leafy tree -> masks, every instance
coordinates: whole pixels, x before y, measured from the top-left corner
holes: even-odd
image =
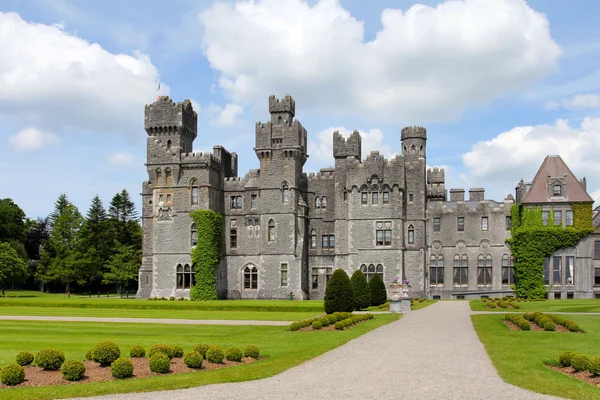
[[[371,303],[371,299],[369,287],[367,280],[365,276],[361,270],[356,270],[353,274],[351,278],[351,282],[354,290],[355,308],[358,310],[363,309],[369,307]]]
[[[371,301],[371,306],[378,306],[384,304],[387,300],[387,294],[385,285],[382,278],[379,274],[374,274],[369,281],[369,286]]]
[[[38,217],[36,221],[29,219],[26,222],[26,235],[25,248],[29,259],[34,260],[39,260],[40,256],[40,248],[47,240],[49,236],[50,222],[48,217],[44,218]]]
[[[141,250],[135,248],[135,246],[131,246],[119,245],[119,243],[115,241],[115,245],[118,249],[116,253],[109,259],[106,266],[107,272],[104,273],[103,278],[103,283],[108,284],[113,283],[117,283],[120,289],[123,286],[128,287],[130,283],[137,281],[138,277],[138,272],[142,261]]]
[[[353,286],[346,272],[342,269],[336,269],[329,280],[326,287],[324,300],[325,312],[329,314],[336,312],[353,312],[355,304]]]
[[[5,295],[5,285],[8,283],[20,282],[26,279],[29,272],[27,265],[19,256],[12,246],[8,243],[0,243],[0,284],[2,287],[2,295]]]
[[[9,198],[0,199],[0,242],[15,240],[22,243],[25,239],[25,214],[23,210]]]

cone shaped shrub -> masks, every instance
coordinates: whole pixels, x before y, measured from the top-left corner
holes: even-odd
[[[324,300],[325,312],[329,314],[336,312],[350,312],[354,310],[354,291],[350,280],[346,272],[341,269],[336,269],[333,273],[326,287]]]
[[[371,303],[371,297],[369,288],[367,280],[364,274],[361,270],[356,270],[353,274],[351,278],[351,282],[354,290],[355,309],[360,310],[369,307]]]
[[[378,306],[384,304],[387,300],[387,294],[385,285],[382,278],[379,274],[374,274],[371,278],[369,282],[370,295],[371,299],[371,306]]]

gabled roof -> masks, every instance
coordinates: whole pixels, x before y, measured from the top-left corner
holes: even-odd
[[[522,203],[550,203],[573,202],[595,202],[586,191],[560,156],[556,155],[548,155],[544,160],[540,168],[534,178],[531,187],[523,199]],[[555,178],[564,179],[566,192],[560,197],[550,197],[548,187],[548,178]]]

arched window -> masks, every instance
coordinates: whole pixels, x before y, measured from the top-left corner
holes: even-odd
[[[191,183],[191,204],[194,205],[198,205],[199,203],[199,192],[198,181],[194,178]]]
[[[290,198],[290,194],[289,189],[287,183],[284,183],[282,186],[282,199],[283,203],[289,203]]]
[[[171,149],[172,144],[171,140],[168,140],[167,143],[167,149]]]
[[[322,209],[326,209],[327,207],[327,199],[324,195],[321,200],[321,207]]]
[[[479,286],[487,286],[492,285],[492,259],[491,255],[487,255],[484,259],[484,255],[479,255],[478,259],[477,272],[477,282]]]
[[[268,224],[268,240],[269,242],[273,242],[275,239],[275,224],[273,219],[271,219]]]
[[[348,191],[344,190],[343,195],[343,200],[346,201],[347,201],[347,192]]]
[[[184,287],[184,276],[183,267],[180,263],[176,268],[176,277],[177,289],[183,289]]]
[[[414,244],[414,227],[411,225],[409,225],[408,230],[408,244]]]
[[[250,266],[246,266],[243,271],[243,275],[244,289],[257,289],[258,287],[258,269],[254,266],[251,268]]]
[[[170,168],[166,168],[165,172],[166,184],[166,185],[170,185],[169,186],[173,184],[172,181],[171,169]]]
[[[410,153],[413,154],[415,153],[416,149],[415,150],[415,145],[413,145],[415,144],[411,145],[410,149]]]
[[[362,188],[361,191],[361,204],[365,205],[368,204],[368,195],[367,190],[366,188]]]
[[[156,183],[157,185],[161,185],[162,183],[162,172],[160,168],[157,168],[156,171]]]
[[[457,254],[454,258],[454,269],[453,282],[454,286],[468,286],[468,257],[464,254],[461,259]]]
[[[282,117],[280,116],[279,116],[277,121],[278,125],[281,125],[283,121]]]
[[[196,225],[195,223],[191,225],[191,246],[196,246],[197,242],[197,230]]]
[[[430,259],[430,286],[444,286],[444,259],[442,255],[437,256],[432,255]]]
[[[189,263],[184,266],[178,264],[176,268],[176,289],[189,289],[195,284],[194,277],[194,266],[190,267]]]
[[[321,198],[317,196],[315,199],[315,207],[316,209],[320,209],[321,207]]]
[[[382,198],[383,204],[388,204],[389,202],[389,189],[388,187],[384,187],[383,190],[383,200]]]
[[[380,264],[378,264],[376,268],[376,274],[380,275],[383,280],[383,266]]]
[[[311,230],[311,240],[310,245],[312,249],[318,248],[317,247],[317,235],[315,229]]]
[[[512,256],[509,257],[507,254],[504,254],[502,258],[502,285],[508,286],[509,285],[515,284],[515,276],[514,257]]]
[[[378,204],[378,195],[379,193],[375,187],[372,192],[371,194],[372,198],[372,204]]]

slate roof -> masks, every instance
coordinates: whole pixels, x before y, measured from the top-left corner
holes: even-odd
[[[595,202],[586,191],[560,156],[556,155],[548,155],[544,160],[540,168],[534,178],[531,187],[523,199],[522,203],[553,203],[576,202]],[[548,187],[548,178],[565,178],[566,193],[560,197],[550,197]]]
[[[600,206],[594,210],[593,217],[593,225],[595,229],[600,229]]]

